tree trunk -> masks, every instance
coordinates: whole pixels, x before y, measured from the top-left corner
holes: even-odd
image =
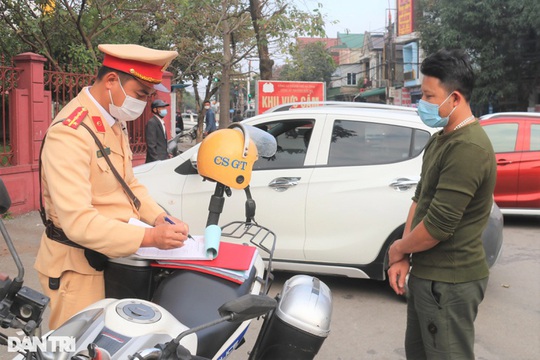
[[[268,41],[267,36],[265,31],[260,27],[259,22],[262,18],[262,8],[260,0],[250,0],[250,13],[255,34],[257,43],[257,46],[260,63],[259,67],[261,80],[272,80],[272,70],[274,62],[270,57],[268,47]]]
[[[198,90],[198,83],[197,79],[193,78],[192,79],[192,86],[194,90],[195,103],[197,107],[196,109],[198,117],[197,124],[197,128],[196,143],[200,143],[201,142],[203,138],[204,118],[204,109],[200,107],[201,101]]]

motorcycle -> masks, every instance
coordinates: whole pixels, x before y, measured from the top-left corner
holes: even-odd
[[[217,182],[211,198],[205,236],[217,236],[221,242],[227,240],[255,248],[248,269],[242,273],[228,272],[218,267],[205,267],[165,266],[156,261],[134,256],[110,260],[105,273],[106,299],[97,302],[76,314],[57,329],[46,334],[37,342],[39,346],[19,346],[17,359],[70,359],[74,360],[143,359],[224,359],[243,344],[245,335],[252,320],[262,316],[263,322],[256,341],[248,356],[252,360],[289,359],[313,359],[329,334],[332,305],[331,291],[320,279],[305,275],[295,275],[286,281],[281,292],[273,299],[268,294],[273,278],[271,265],[277,236],[269,229],[254,222],[255,205],[248,186],[242,185],[246,193],[246,220],[229,223],[221,227],[217,226],[224,203],[224,194],[231,195],[230,186],[211,174],[206,179]],[[19,270],[19,275],[13,281],[0,278],[0,323],[2,327],[23,329],[25,336],[36,340],[34,335],[42,320],[49,298],[22,285],[24,270],[4,224],[0,219],[0,229]],[[255,129],[246,129],[242,124],[235,124],[243,134],[244,154],[251,150],[251,141],[262,146],[256,149],[261,156],[269,155],[264,147],[271,147],[272,140]],[[9,209],[9,196],[0,178],[0,212]],[[16,341],[2,334],[0,338],[3,345],[36,345],[31,341]],[[204,163],[198,158],[199,173],[204,176]]]
[[[186,142],[194,141],[197,136],[197,130],[198,126],[196,125],[188,130],[181,131],[180,132],[178,128],[174,137],[167,141],[167,151],[170,155],[174,157],[182,153],[179,149],[179,143]]]

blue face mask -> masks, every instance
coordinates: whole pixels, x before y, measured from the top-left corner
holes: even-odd
[[[163,109],[159,111],[159,116],[163,118],[164,117],[168,114],[168,111],[165,109]]]
[[[439,105],[433,104],[423,100],[422,99],[419,101],[417,110],[421,119],[427,126],[435,128],[440,127],[444,127],[448,124],[449,118],[453,112],[456,108],[454,107],[448,116],[442,118],[439,114],[439,108],[449,99],[452,93]]]

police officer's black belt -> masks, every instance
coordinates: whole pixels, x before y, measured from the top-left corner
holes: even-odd
[[[61,228],[55,226],[51,220],[47,220],[45,224],[45,232],[48,238],[58,242],[65,245],[81,249],[85,249],[86,248],[74,242],[69,239]]]
[[[108,259],[106,255],[91,249],[82,246],[74,242],[69,239],[61,228],[55,226],[51,220],[47,220],[45,226],[46,227],[45,232],[48,238],[55,241],[68,246],[84,250],[84,255],[88,262],[91,267],[98,271],[103,271],[107,264]],[[50,282],[49,287],[53,290],[57,290],[59,283],[53,286]],[[59,278],[51,280],[55,280],[59,282]]]

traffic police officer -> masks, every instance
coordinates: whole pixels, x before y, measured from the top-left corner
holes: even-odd
[[[178,219],[170,218],[172,225],[165,220],[166,213],[149,195],[145,187],[136,180],[132,168],[132,154],[127,136],[122,129],[123,122],[134,120],[142,114],[148,99],[156,90],[168,91],[161,83],[163,72],[178,53],[174,51],[160,51],[136,45],[98,45],[105,58],[94,85],[85,88],[63,108],[53,121],[43,141],[40,170],[44,209],[41,213],[47,229],[42,237],[35,264],[45,294],[51,298],[50,329],[54,329],[80,310],[104,297],[103,259],[127,256],[136,252],[139,247],[153,246],[163,249],[181,247],[188,234],[188,226]],[[154,227],[148,228],[128,224],[130,218],[140,219]]]

